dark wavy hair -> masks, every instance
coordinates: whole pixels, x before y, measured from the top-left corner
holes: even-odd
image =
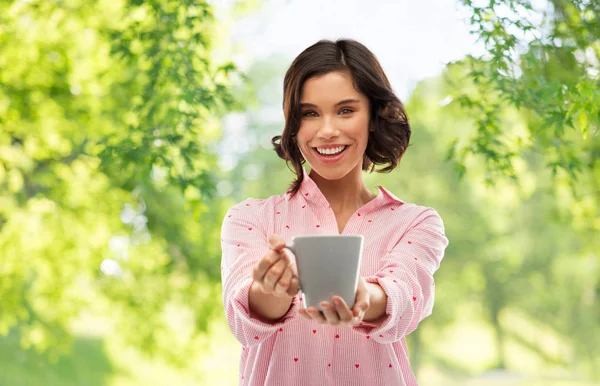
[[[375,55],[361,43],[350,39],[340,39],[335,42],[330,40],[322,40],[307,48],[295,58],[285,75],[283,89],[283,108],[285,119],[285,125],[282,135],[274,136],[271,141],[278,156],[293,166],[297,178],[287,191],[293,195],[299,190],[303,179],[303,165],[305,161],[296,143],[296,137],[300,124],[300,101],[302,87],[307,79],[336,71],[346,73],[351,77],[355,89],[368,98],[370,105],[370,129],[362,169],[371,172],[390,172],[396,168],[409,143],[411,131],[407,115],[401,102],[392,90],[390,83]],[[375,171],[375,165],[385,165],[380,169]]]

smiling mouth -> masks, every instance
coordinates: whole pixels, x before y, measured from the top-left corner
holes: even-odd
[[[348,149],[349,145],[344,145],[343,149],[341,151],[331,154],[325,154],[318,151],[316,147],[313,148],[314,151],[320,156],[327,158],[333,158],[338,156],[343,153]]]

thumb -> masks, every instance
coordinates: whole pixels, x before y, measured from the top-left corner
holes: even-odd
[[[356,297],[356,301],[354,307],[354,313],[357,317],[365,313],[368,309],[370,305],[370,296],[368,287],[365,282],[362,282],[358,289]],[[361,281],[365,279],[361,279]]]
[[[360,317],[360,316],[365,314],[369,307],[369,306],[368,302],[358,300],[360,301],[357,301],[353,308],[354,308],[354,312],[353,313],[355,317]]]

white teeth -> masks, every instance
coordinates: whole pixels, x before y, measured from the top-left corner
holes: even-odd
[[[320,154],[324,154],[329,155],[340,153],[342,151],[347,147],[345,146],[338,146],[340,147],[324,149],[322,148],[317,148],[317,150]]]

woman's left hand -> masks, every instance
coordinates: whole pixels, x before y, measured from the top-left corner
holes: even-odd
[[[299,309],[300,316],[308,320],[313,320],[321,324],[326,324],[339,327],[344,327],[353,326],[360,323],[363,319],[370,305],[370,294],[366,282],[361,276],[358,283],[355,302],[352,310],[350,310],[344,300],[339,296],[332,297],[331,302],[324,301],[320,303],[321,312],[313,306],[306,309]]]

